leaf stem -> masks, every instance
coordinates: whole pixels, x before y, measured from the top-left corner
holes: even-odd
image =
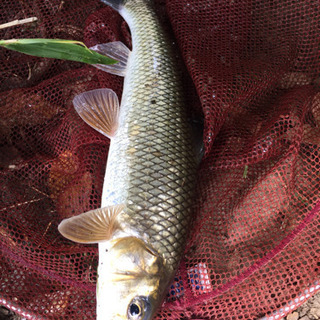
[[[30,23],[37,21],[39,19],[36,17],[32,17],[28,18],[19,20],[16,20],[6,23],[0,25],[0,29],[3,29],[19,25]]]

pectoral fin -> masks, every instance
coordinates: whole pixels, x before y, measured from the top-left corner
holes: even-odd
[[[74,98],[73,103],[76,110],[80,117],[89,125],[104,135],[110,138],[114,136],[116,132],[118,127],[119,111],[119,102],[116,94],[113,90],[105,88],[107,89],[98,89],[90,91],[85,92],[78,95]]]
[[[58,229],[61,234],[68,239],[80,243],[96,243],[103,242],[110,239],[114,233],[116,231],[121,229],[118,219],[119,214],[123,211],[124,205],[120,204],[122,205],[118,205],[97,209],[83,213],[77,216],[72,217],[68,219],[65,219],[59,224]]]
[[[131,51],[123,43],[119,41],[114,41],[116,42],[112,42],[101,44],[96,45],[90,48],[90,49],[114,59],[119,62],[114,64],[108,65],[99,64],[93,65],[97,68],[112,74],[118,75],[124,77],[126,74],[127,64],[129,57]]]

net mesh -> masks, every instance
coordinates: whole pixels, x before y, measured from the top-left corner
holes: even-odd
[[[185,79],[191,110],[203,112],[205,121],[204,133],[205,156],[199,169],[194,221],[184,256],[167,298],[155,319],[276,319],[292,310],[319,289],[318,279],[320,262],[319,229],[320,104],[319,83],[319,2],[315,0],[262,0],[172,0],[155,2],[165,27],[174,35],[191,80]],[[77,93],[108,86],[121,96],[122,79],[79,63],[36,58],[0,49],[0,293],[0,302],[25,317],[35,319],[94,319],[97,246],[75,244],[61,237],[57,230],[58,223],[64,218],[99,207],[109,141],[89,127],[77,116],[72,106],[72,99]],[[83,40],[88,46],[118,40],[131,45],[128,27],[116,12],[95,0],[53,0],[47,1],[2,0],[0,4],[0,23],[35,16],[38,22],[0,30],[0,38],[57,38]]]

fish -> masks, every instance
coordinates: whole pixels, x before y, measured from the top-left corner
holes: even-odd
[[[97,302],[97,320],[148,320],[153,318],[162,304],[177,270],[184,251],[192,217],[196,176],[198,164],[196,147],[194,147],[192,127],[189,120],[183,88],[183,81],[176,56],[176,50],[160,22],[152,0],[103,0],[124,18],[130,28],[132,39],[132,51],[120,41],[96,45],[95,50],[119,61],[115,65],[97,66],[105,71],[124,77],[121,105],[115,92],[107,88],[101,88],[81,93],[74,98],[73,103],[78,114],[86,123],[110,139],[110,144],[102,193],[101,207],[63,220],[58,227],[61,234],[68,239],[80,243],[98,243],[99,262],[96,294]]]

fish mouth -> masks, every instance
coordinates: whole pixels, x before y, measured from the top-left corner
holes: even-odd
[[[111,276],[113,282],[120,281],[127,281],[134,280],[138,278],[142,278],[144,276],[137,274],[122,272],[113,272]]]
[[[145,272],[134,273],[132,272],[112,272],[110,277],[114,282],[119,281],[123,281],[138,280],[145,279],[146,281],[157,278],[160,278],[160,273],[158,277],[156,277]]]

